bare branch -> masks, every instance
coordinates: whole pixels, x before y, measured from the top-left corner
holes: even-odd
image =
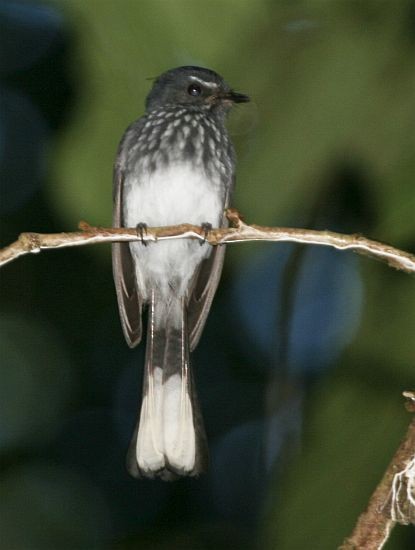
[[[339,550],[379,550],[383,547],[396,523],[408,524],[414,522],[414,478],[413,465],[415,461],[415,418],[413,418],[406,435],[396,452],[383,477],[370,499],[367,509],[359,518],[351,536],[347,538],[339,548]],[[410,412],[415,412],[415,392],[404,392],[404,396],[408,399],[407,407]]]
[[[205,240],[212,245],[219,245],[245,241],[259,241],[292,242],[328,246],[343,250],[350,250],[384,262],[390,266],[408,273],[415,273],[415,255],[395,248],[389,245],[368,239],[358,234],[347,235],[328,231],[321,231],[306,229],[275,227],[269,227],[245,224],[235,209],[228,209],[227,214],[234,227],[212,229],[207,236],[203,228],[195,225],[185,224],[170,226],[148,228],[147,232],[142,236],[133,228],[111,228],[93,227],[84,222],[79,223],[81,231],[68,233],[45,234],[35,233],[22,233],[14,243],[0,250],[0,267],[24,255],[47,249],[102,243],[141,241],[153,241],[181,238],[189,238]]]

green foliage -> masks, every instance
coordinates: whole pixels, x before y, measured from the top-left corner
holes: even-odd
[[[408,425],[408,416],[394,393],[375,383],[369,388],[355,380],[352,374],[343,370],[343,375],[327,381],[316,389],[310,409],[306,415],[306,437],[301,453],[290,469],[288,479],[269,496],[271,512],[265,523],[266,540],[264,546],[281,550],[294,550],[311,547],[309,541],[315,541],[315,546],[322,550],[336,548],[344,538],[350,534],[358,517],[365,509],[370,495],[380,480]],[[402,546],[386,546],[391,549]]]
[[[103,497],[93,484],[85,477],[67,468],[36,460],[29,465],[13,467],[3,476],[0,488],[0,528],[2,535],[2,548],[23,548],[75,550],[83,548],[93,550],[107,547],[103,541],[108,537],[109,526],[107,506]]]
[[[5,452],[17,451],[20,447],[35,446],[46,443],[54,436],[60,427],[65,409],[70,399],[73,383],[71,367],[60,340],[52,328],[47,326],[44,320],[27,318],[15,315],[4,315],[0,323],[0,343],[2,366],[0,370],[0,448]]]

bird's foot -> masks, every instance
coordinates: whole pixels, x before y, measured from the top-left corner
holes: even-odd
[[[137,235],[141,239],[141,243],[145,246],[148,244],[144,238],[144,234],[147,235],[147,229],[148,227],[146,223],[141,222],[136,225]]]
[[[202,230],[203,230],[204,239],[200,241],[200,246],[202,246],[206,241],[210,231],[212,230],[212,224],[208,222],[203,222],[201,225]]]

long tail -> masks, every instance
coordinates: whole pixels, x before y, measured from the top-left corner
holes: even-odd
[[[129,472],[135,477],[159,477],[165,480],[171,480],[179,476],[196,476],[206,469],[208,459],[206,437],[189,362],[189,341],[184,300],[179,298],[174,299],[166,306],[153,291],[149,309],[147,341],[142,403],[140,417],[128,452],[127,463]]]

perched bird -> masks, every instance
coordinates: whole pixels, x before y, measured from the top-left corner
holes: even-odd
[[[128,346],[135,347],[142,338],[142,310],[148,308],[146,353],[141,411],[127,459],[128,470],[135,477],[158,477],[168,480],[181,476],[196,476],[207,466],[207,449],[206,438],[189,362],[189,354],[198,344],[221,274],[225,249],[188,239],[176,239],[172,241],[120,243],[113,244],[113,271],[122,326]],[[120,143],[114,169],[114,210],[113,223],[115,227],[137,227],[143,233],[147,226],[163,226],[187,222],[208,228],[227,225],[223,210],[229,205],[235,177],[235,154],[225,126],[226,116],[233,104],[250,101],[248,96],[233,91],[217,73],[205,68],[184,66],[167,71],[156,79],[146,101],[145,114],[129,126]]]

